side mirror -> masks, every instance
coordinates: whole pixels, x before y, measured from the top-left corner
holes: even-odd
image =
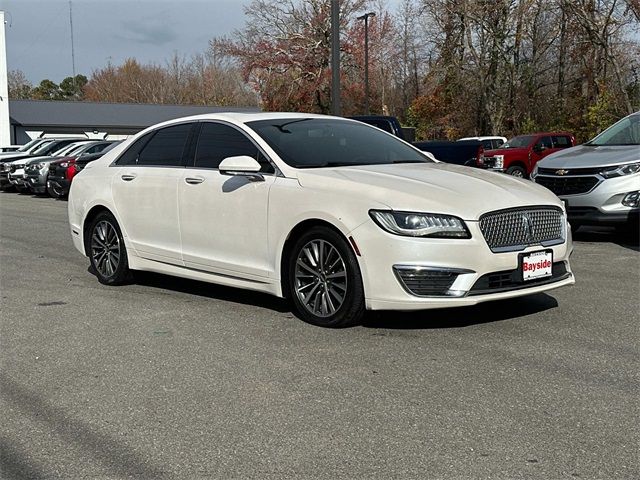
[[[533,150],[537,153],[539,153],[545,150],[545,148],[544,146],[540,144],[536,144],[533,148]]]
[[[259,173],[261,166],[255,159],[249,156],[244,155],[240,156],[227,157],[219,164],[218,169],[221,174],[233,176],[244,176],[253,181],[263,181],[264,177]]]

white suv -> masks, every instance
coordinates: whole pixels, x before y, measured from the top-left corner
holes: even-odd
[[[640,112],[636,112],[622,119],[587,143],[552,154],[538,163],[531,176],[534,181],[550,189],[564,201],[567,209],[568,217],[574,231],[583,225],[609,225],[624,230],[638,231],[638,222],[640,211]]]

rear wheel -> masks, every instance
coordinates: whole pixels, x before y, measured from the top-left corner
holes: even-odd
[[[506,171],[507,174],[517,177],[522,178],[526,178],[526,173],[524,168],[520,166],[510,166]]]
[[[359,266],[351,248],[341,235],[326,227],[314,227],[300,237],[292,249],[289,263],[288,282],[289,294],[297,314],[302,320],[315,325],[326,327],[345,327],[355,324],[362,318],[365,309],[364,300],[364,293]]]
[[[125,246],[121,232],[116,220],[111,213],[105,211],[97,215],[89,227],[88,252],[92,267],[100,283],[108,285],[117,285],[125,283],[130,279],[131,275],[128,265],[128,259]]]

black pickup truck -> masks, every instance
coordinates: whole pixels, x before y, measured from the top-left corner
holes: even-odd
[[[484,150],[482,142],[477,140],[470,140],[466,141],[456,141],[452,142],[446,141],[436,141],[414,142],[413,145],[423,151],[431,153],[436,159],[443,162],[476,167],[481,167],[483,163],[483,156]]]
[[[353,116],[348,118],[355,120],[374,126],[394,135],[406,141],[406,139],[399,121],[396,117],[379,115],[368,115],[366,116]]]
[[[482,167],[483,163],[483,154],[484,150],[482,142],[478,140],[451,141],[437,141],[413,142],[414,146],[423,151],[431,153],[436,159],[443,162],[476,167]],[[377,127],[406,141],[406,139],[401,126],[397,118],[392,116],[369,115],[348,117]]]

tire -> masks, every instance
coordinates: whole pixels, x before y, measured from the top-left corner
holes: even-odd
[[[507,174],[517,177],[522,178],[527,178],[526,172],[523,167],[517,166],[510,166],[506,171]]]
[[[119,285],[127,283],[131,278],[131,273],[128,267],[128,258],[122,234],[116,219],[110,212],[105,211],[98,214],[90,224],[86,246],[92,269],[99,282],[106,285]]]
[[[48,184],[47,188],[47,192],[52,198],[56,198],[61,199],[59,198],[64,198],[64,194],[63,194],[61,189],[58,188]]]
[[[320,226],[312,228],[297,239],[291,251],[289,259],[287,282],[288,293],[297,316],[307,323],[323,327],[340,328],[354,325],[360,321],[365,311],[364,290],[357,260],[350,246],[341,235],[329,228]]]

